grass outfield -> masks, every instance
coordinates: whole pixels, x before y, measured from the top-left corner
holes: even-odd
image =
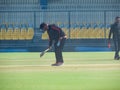
[[[120,60],[113,60],[114,52],[63,52],[65,63],[63,66],[58,67],[54,67],[50,66],[51,64],[55,62],[55,60],[54,53],[46,53],[46,55],[45,56],[41,58],[39,57],[39,53],[0,53],[0,90],[120,90]]]

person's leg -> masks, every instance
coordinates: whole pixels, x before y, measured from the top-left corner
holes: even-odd
[[[63,62],[62,52],[59,47],[55,47],[55,51],[56,63],[51,65],[54,66],[58,66],[62,65],[64,61]]]
[[[115,52],[115,54],[114,59],[117,60],[119,59],[119,45],[118,40],[114,40]]]
[[[120,60],[119,52],[120,50],[120,39],[119,37],[118,46],[118,54]]]
[[[61,40],[60,47],[62,51],[63,49],[65,44],[66,38],[64,38]]]
[[[67,38],[63,38],[60,43],[60,46],[57,48],[59,49],[58,52],[59,54],[58,55],[59,57],[58,62],[64,62],[62,54],[62,50],[63,50],[66,39]]]
[[[59,67],[59,63],[61,65],[63,63],[64,63],[63,57],[62,54],[62,50],[64,46],[65,42],[65,39],[62,39],[60,43],[60,46],[57,46],[57,42],[56,41],[54,45],[55,47],[55,53],[56,61],[56,65],[57,63]],[[53,66],[54,66],[54,65],[53,64]]]

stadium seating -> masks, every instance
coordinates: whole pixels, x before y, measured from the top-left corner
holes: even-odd
[[[1,0],[0,3],[0,12],[0,17],[2,17],[0,23],[4,22],[11,23],[13,22],[18,24],[17,26],[13,24],[12,25],[6,24],[6,27],[4,28],[1,27],[0,36],[0,40],[29,40],[33,39],[35,32],[34,34],[34,29],[37,30],[37,27],[38,29],[40,23],[44,21],[48,23],[54,23],[61,27],[68,37],[68,38],[73,39],[83,39],[90,38],[88,39],[99,38],[103,38],[108,37],[110,27],[108,27],[110,24],[108,26],[104,24],[107,23],[111,22],[116,15],[119,15],[119,11],[113,11],[116,10],[120,10],[119,0],[106,0],[108,1],[102,0],[56,0],[47,0],[47,7],[45,11],[41,8],[40,0]],[[42,35],[42,39],[48,39],[47,33],[46,33]],[[24,23],[28,23],[28,25],[20,25]],[[33,23],[31,24],[35,26],[29,26],[29,23]],[[11,12],[6,12],[8,11],[13,11]],[[103,17],[106,15],[108,17]],[[71,24],[71,25],[68,24],[72,23]],[[8,6],[9,3],[9,8]],[[97,22],[99,21],[100,23]],[[103,26],[100,25],[102,24]]]
[[[46,32],[42,34],[42,39],[44,39],[42,40],[49,39],[47,32]]]
[[[28,50],[33,51],[37,50],[38,51],[43,49],[46,48],[47,44],[48,44],[46,39],[48,39],[48,37],[47,32],[43,34],[40,32],[39,27],[42,22],[44,22],[50,24],[57,24],[66,34],[69,40],[67,40],[67,44],[65,45],[66,49],[66,51],[70,51],[67,49],[71,49],[73,52],[76,47],[87,46],[92,46],[103,47],[107,45],[106,40],[108,37],[110,29],[111,22],[113,23],[115,17],[120,15],[120,0],[0,0],[0,47],[1,49],[5,48],[9,48],[18,49],[18,48],[22,49],[24,48]]]
[[[95,24],[94,25],[90,24],[82,24],[80,25],[78,26],[80,27],[71,27],[70,30],[70,38],[72,39],[76,39],[89,38],[89,39],[92,38],[90,39],[95,38],[105,38],[105,32],[107,37],[108,36],[109,30],[111,28],[106,28],[104,24],[97,24],[99,25]],[[62,29],[65,31],[69,31],[65,29],[66,30]]]
[[[6,30],[5,40],[11,40],[13,37],[13,26],[14,25],[10,24],[8,26],[7,32]]]
[[[27,29],[26,25],[24,24],[22,24],[21,27],[19,40],[25,40],[26,39]]]
[[[29,24],[28,27],[27,34],[26,35],[26,39],[29,40],[33,39],[34,34],[34,30],[33,25]]]
[[[71,24],[70,33],[69,35],[69,27],[68,29],[66,24],[66,27],[64,24],[64,26],[59,24],[60,27],[62,27],[62,29],[65,33],[67,36],[68,37],[71,39],[87,39],[87,38],[91,39],[95,39],[96,38],[97,39],[102,38],[100,39],[104,38],[108,38],[108,36],[110,28],[110,24],[109,23],[106,27],[104,24],[100,23],[96,23],[90,24],[92,23],[88,23],[76,24],[74,22],[72,26]],[[48,37],[47,33],[43,33],[45,34],[42,34],[42,39],[48,39]]]
[[[73,26],[72,24],[70,29],[68,27],[68,25],[59,24],[59,25],[66,34],[68,38],[70,35],[70,39],[76,39],[89,38],[93,39],[91,38],[103,38],[108,37],[110,26],[110,24],[106,25],[106,26],[103,24],[95,24],[93,25],[89,23],[85,23],[79,24],[73,23]],[[24,24],[21,25],[21,28],[19,25],[15,25],[9,24],[7,28],[5,25],[1,25],[0,36],[0,40],[29,40],[33,39],[34,34],[34,30],[33,26],[28,24],[28,26]],[[47,33],[46,33],[42,35],[42,39],[48,39],[48,37]],[[70,30],[70,34],[69,35],[69,30]]]
[[[1,25],[0,34],[0,40],[5,40],[6,36],[6,25],[4,24]]]
[[[3,24],[0,26],[0,40],[32,40],[34,35],[34,30],[33,25],[29,24],[28,25],[28,26],[24,24],[20,25],[22,26],[18,25],[8,24],[9,25]]]
[[[57,22],[57,24],[58,26],[60,26],[67,36],[68,38],[73,39],[83,39],[90,38],[88,39],[99,38],[106,38],[104,37],[108,38],[108,36],[110,28],[110,24],[108,24],[105,26],[104,24],[98,23],[100,24],[96,23],[93,24],[89,23],[71,23],[71,28],[69,29],[68,27],[70,26],[66,23],[66,24],[59,23],[59,25],[58,24]],[[22,26],[18,25],[11,25],[13,24],[6,25],[9,27],[5,27],[7,26],[4,24],[2,26],[1,24],[0,35],[0,40],[32,40],[34,36],[34,29],[33,25],[29,24],[28,25],[24,24],[20,25]],[[48,37],[47,32],[43,34],[42,35],[42,39],[48,39]],[[70,33],[69,31],[70,30]]]
[[[15,25],[14,28],[13,36],[13,40],[19,40],[20,34],[20,26],[19,25]]]
[[[106,38],[108,38],[110,30],[110,25],[112,24],[107,24],[106,27],[105,31],[106,29]]]

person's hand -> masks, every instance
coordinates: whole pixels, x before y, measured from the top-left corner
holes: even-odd
[[[62,40],[63,38],[64,37],[60,37],[59,40]]]
[[[50,45],[48,48],[49,50],[53,48],[51,47]]]
[[[60,45],[60,39],[57,44],[58,48]]]

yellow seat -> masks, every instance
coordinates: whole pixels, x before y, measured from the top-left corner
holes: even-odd
[[[91,34],[90,38],[93,38],[91,39],[96,38],[95,34],[96,36],[96,30],[93,28],[91,28]]]
[[[95,33],[94,34],[95,38],[103,38],[105,36],[103,34],[105,33],[102,31],[105,31],[99,28],[97,28],[96,30],[95,28]]]
[[[8,28],[8,31],[7,29],[5,40],[12,40],[13,38],[13,28]]]
[[[87,32],[88,32],[86,28],[81,29],[83,30],[82,33],[82,38],[87,38]]]
[[[2,40],[2,36],[1,31],[0,29],[0,40]]]
[[[111,29],[106,29],[106,38],[108,38],[110,30]]]
[[[70,32],[71,38],[72,39],[79,39],[81,36],[81,30],[78,28],[74,28],[76,29],[71,29],[71,34]]]
[[[76,35],[74,35],[76,39],[79,39],[80,37],[80,29],[79,28],[75,28],[75,32],[73,33]]]
[[[21,34],[20,29],[21,28],[17,27],[14,29],[13,36],[13,40],[19,40],[20,34]]]
[[[75,30],[76,29],[72,28],[70,30],[70,38],[73,39],[75,38]]]
[[[97,28],[93,31],[95,31],[94,34],[95,38],[99,38],[99,34],[100,28]]]
[[[26,24],[22,24],[21,27],[19,38],[19,40],[26,40],[27,34],[27,29]]]
[[[83,32],[85,31],[81,28],[80,30],[79,28],[79,38],[83,38]]]
[[[105,32],[104,28],[100,30],[100,38],[105,38]]]
[[[0,32],[0,40],[5,40],[6,34],[6,24],[2,24],[0,27],[1,27]]]
[[[34,29],[32,28],[28,28],[27,33],[26,39],[29,40],[33,39],[34,33]]]
[[[69,37],[69,33],[67,28],[62,28],[62,29],[65,33],[67,37]]]
[[[6,28],[1,28],[0,36],[0,40],[5,40],[6,34]]]
[[[48,35],[46,31],[45,33],[42,34],[42,39],[48,39]]]
[[[91,35],[93,31],[91,28],[88,28],[86,32],[86,38],[91,38]]]
[[[76,28],[76,38],[79,39],[80,37],[80,29],[78,28]]]
[[[26,40],[26,36],[27,30],[26,28],[21,28],[20,33],[19,41],[20,40]]]

